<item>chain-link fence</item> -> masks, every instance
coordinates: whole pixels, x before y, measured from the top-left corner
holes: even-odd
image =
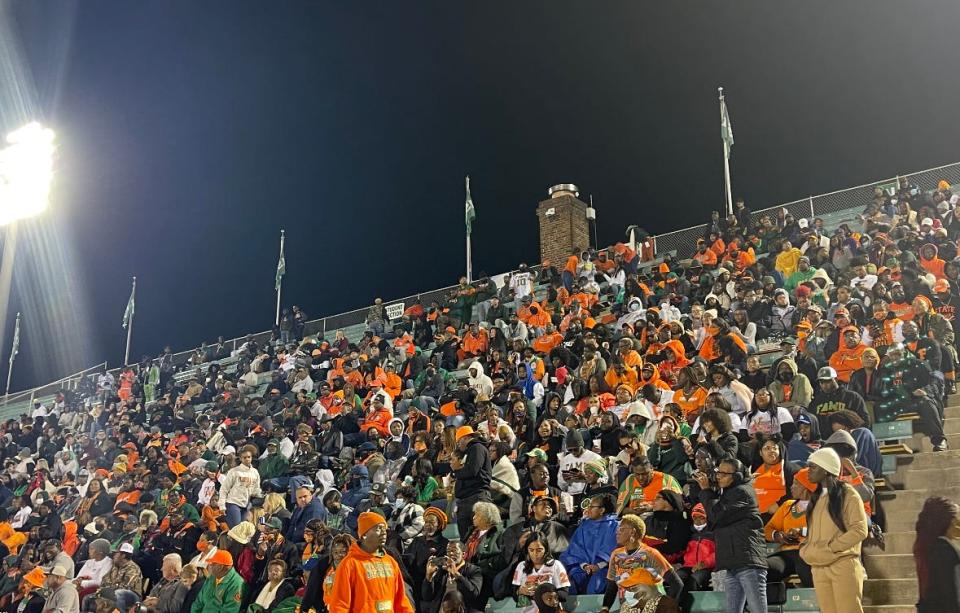
[[[797,219],[818,217],[853,209],[863,210],[873,199],[875,187],[879,185],[896,184],[900,176],[876,181],[866,184],[771,207],[751,213],[754,221],[766,214],[774,215],[783,207]],[[664,255],[669,253],[681,258],[691,257],[695,253],[697,239],[703,237],[707,229],[707,224],[700,225],[655,236],[656,255]],[[960,184],[960,162],[904,175],[913,184],[923,191],[935,189],[940,180],[945,180],[952,185]]]

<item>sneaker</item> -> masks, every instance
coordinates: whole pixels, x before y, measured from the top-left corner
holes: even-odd
[[[933,452],[943,452],[948,450],[948,444],[946,439],[944,439],[938,444],[934,445]]]

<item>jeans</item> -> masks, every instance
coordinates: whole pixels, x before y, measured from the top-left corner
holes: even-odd
[[[244,509],[237,505],[230,503],[226,503],[225,508],[225,518],[229,527],[232,528],[241,522]]]
[[[767,613],[766,581],[767,569],[742,567],[735,569],[727,569],[724,583],[726,596],[726,613],[743,613],[745,603],[749,606],[750,613]]]

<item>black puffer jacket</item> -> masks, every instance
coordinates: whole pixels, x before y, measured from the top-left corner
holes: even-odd
[[[709,530],[713,531],[716,544],[716,570],[728,570],[746,568],[766,568],[766,554],[762,523],[753,487],[748,483],[740,483],[724,490],[719,494],[712,490],[701,490],[700,499],[706,509]]]
[[[455,490],[455,496],[459,501],[473,496],[485,491],[489,488],[491,477],[491,464],[487,448],[483,441],[476,438],[469,442],[466,448],[463,466],[461,469],[454,471],[456,477]]]

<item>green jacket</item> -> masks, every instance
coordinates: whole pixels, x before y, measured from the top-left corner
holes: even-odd
[[[191,609],[191,613],[239,613],[244,596],[245,583],[235,569],[231,568],[218,585],[213,575],[206,579]]]
[[[258,468],[261,480],[274,478],[282,476],[286,474],[289,466],[288,460],[280,453],[266,456],[267,457],[260,461]]]

